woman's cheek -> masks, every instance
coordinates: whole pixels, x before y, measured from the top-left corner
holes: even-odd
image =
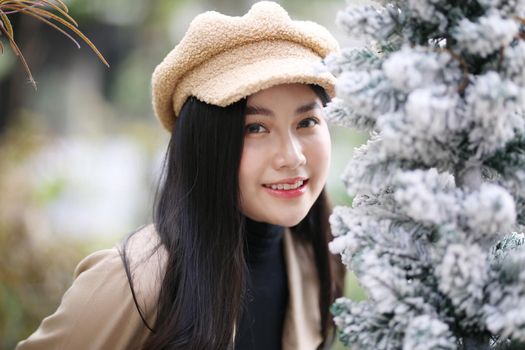
[[[239,180],[241,185],[241,189],[248,190],[253,190],[252,187],[260,181],[267,163],[264,157],[268,157],[267,142],[261,138],[247,136],[249,137],[245,137],[243,151],[241,157],[239,176]]]
[[[330,165],[331,153],[331,139],[330,134],[327,127],[320,127],[321,130],[314,135],[314,137],[309,140],[308,144],[309,152],[313,161],[327,172]]]

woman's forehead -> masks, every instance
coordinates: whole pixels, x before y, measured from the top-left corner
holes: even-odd
[[[247,114],[271,114],[276,109],[292,109],[299,113],[306,110],[310,110],[314,108],[318,105],[321,107],[321,101],[310,86],[306,84],[282,84],[280,85],[276,85],[258,92],[247,97]]]

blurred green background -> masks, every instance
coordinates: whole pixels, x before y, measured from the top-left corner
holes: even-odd
[[[94,250],[112,246],[140,225],[151,221],[153,197],[161,163],[169,137],[153,116],[150,99],[150,79],[153,69],[181,38],[193,16],[207,10],[215,10],[231,15],[243,15],[255,1],[241,0],[175,0],[126,1],[122,0],[71,0],[66,2],[81,31],[89,37],[110,63],[111,69],[106,68],[84,43],[80,51],[63,35],[28,16],[13,14],[9,16],[15,31],[15,38],[31,69],[38,86],[37,92],[30,84],[20,62],[8,46],[5,36],[0,36],[5,48],[0,58],[0,349],[12,349],[18,340],[26,337],[36,329],[42,318],[55,310],[62,295],[71,282],[74,268],[82,257]],[[333,145],[333,161],[328,189],[334,205],[351,204],[339,178],[355,147],[365,141],[365,135],[341,128],[332,128]],[[280,1],[294,19],[313,20],[327,27],[344,46],[357,44],[334,25],[336,13],[347,5],[344,0]],[[363,294],[350,274],[347,279],[346,294],[355,299],[363,299]]]

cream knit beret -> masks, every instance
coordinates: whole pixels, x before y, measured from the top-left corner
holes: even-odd
[[[171,131],[172,125],[187,98],[191,95],[204,102],[224,107],[256,92],[282,83],[297,83],[316,84],[324,87],[328,94],[333,96],[335,79],[329,72],[319,72],[313,65],[332,52],[338,51],[338,43],[325,28],[313,22],[291,20],[285,9],[273,2],[263,1],[254,4],[247,14],[241,17],[227,16],[214,11],[205,12],[195,17],[181,41],[154,70],[152,78],[152,97],[155,114],[167,130]]]

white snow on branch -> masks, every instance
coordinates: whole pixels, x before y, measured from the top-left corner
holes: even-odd
[[[323,61],[323,62],[326,67],[334,76],[339,76],[343,71],[364,70],[370,70],[379,69],[383,61],[383,57],[378,53],[369,48],[364,47],[360,48],[351,47],[342,49],[339,53],[333,53],[327,56]]]
[[[336,95],[347,103],[349,108],[357,114],[368,115],[372,117],[376,117],[384,113],[390,112],[395,110],[400,99],[397,92],[385,78],[382,70],[373,70],[369,71],[349,71],[341,74],[336,84]]]
[[[523,41],[519,41],[516,45],[505,48],[503,55],[502,65],[503,69],[504,76],[509,79],[516,84],[521,86],[525,85],[525,44]]]
[[[509,45],[518,33],[519,27],[515,20],[501,17],[497,12],[493,12],[485,16],[480,17],[475,23],[466,18],[462,19],[459,23],[453,35],[457,41],[459,47],[469,53],[478,55],[481,57],[486,57],[496,51]]]
[[[425,21],[437,25],[439,31],[444,31],[448,25],[448,21],[447,16],[436,8],[435,4],[441,2],[436,0],[408,0],[408,6],[411,11],[411,17],[414,17],[421,21]]]
[[[447,173],[439,174],[436,169],[431,169],[427,171],[420,170],[400,172],[396,177],[398,186],[395,192],[395,198],[403,210],[414,220],[422,223],[439,225],[442,224],[455,224],[457,219],[458,213],[461,209],[460,202],[457,195],[454,191],[455,186],[453,176]]]
[[[456,350],[456,338],[454,337],[447,324],[436,318],[426,314],[415,317],[411,320],[408,326],[403,342],[403,350]]]
[[[509,253],[506,258],[499,265],[493,278],[492,282],[487,288],[489,294],[489,298],[488,302],[483,309],[485,316],[487,329],[494,334],[500,334],[502,338],[511,337],[521,341],[525,341],[525,271],[525,250],[523,246],[521,249]]]
[[[483,75],[476,77],[472,84],[469,85],[466,91],[466,107],[465,116],[472,122],[472,129],[469,133],[470,148],[477,150],[477,154],[479,158],[490,154],[504,147],[506,143],[515,138],[517,133],[523,133],[525,130],[525,122],[522,115],[516,112],[524,105],[525,99],[525,90],[511,81],[507,80],[502,80],[499,74],[493,71],[490,71]]]
[[[506,232],[512,228],[516,221],[516,209],[513,197],[503,188],[497,185],[485,183],[481,185],[480,189],[469,194],[464,200],[462,213],[465,217],[468,225],[476,236],[477,235],[476,239],[482,239],[492,241],[502,233]]]
[[[375,119],[368,116],[354,113],[341,99],[336,97],[330,101],[324,109],[325,115],[327,122],[333,125],[337,125],[343,127],[352,128],[363,131],[373,131],[375,124]]]
[[[416,88],[445,84],[449,86],[449,90],[457,90],[455,85],[458,85],[462,77],[462,72],[459,66],[459,62],[452,57],[448,52],[443,50],[438,51],[419,46],[414,47],[405,45],[398,51],[390,55],[384,62],[382,67],[386,77],[390,80],[392,85],[397,89],[408,93]]]
[[[425,101],[416,101],[409,107],[410,115],[401,111],[384,114],[377,118],[376,127],[381,136],[381,151],[383,159],[400,159],[437,167],[441,169],[449,169],[454,162],[456,156],[453,151],[459,141],[451,130],[444,130],[438,133],[439,128],[454,124],[456,119],[455,112],[452,108],[454,100],[445,96],[433,95]],[[443,120],[435,119],[427,115],[423,116],[417,112],[415,104],[419,103],[426,106],[426,113],[435,113],[438,117],[441,113]],[[431,124],[431,128],[423,129],[424,122]],[[443,105],[439,106],[439,100],[443,101]],[[432,130],[440,136],[432,133]]]
[[[488,274],[487,254],[477,245],[450,244],[447,248],[443,260],[436,270],[439,283],[439,289],[448,296],[455,307],[457,316],[462,318],[464,312],[467,322],[473,326],[481,326],[476,324],[476,320],[480,318],[484,299],[484,289],[488,283],[489,279]]]
[[[369,6],[352,7],[348,7],[343,11],[338,12],[336,19],[336,24],[346,31],[351,37],[370,38],[380,41],[385,41],[396,35],[396,31],[400,21],[400,13],[397,8],[392,6],[378,7],[367,5]]]
[[[509,16],[517,16],[515,15],[523,16],[525,9],[525,0],[477,0],[477,2],[487,10],[492,10],[497,9],[502,15]]]
[[[439,139],[443,142],[447,142],[451,132],[457,132],[464,129],[467,125],[463,117],[457,113],[460,98],[457,93],[448,93],[445,85],[438,85],[431,87],[418,89],[412,92],[408,97],[405,107],[406,114],[415,130],[425,134],[429,138]]]

